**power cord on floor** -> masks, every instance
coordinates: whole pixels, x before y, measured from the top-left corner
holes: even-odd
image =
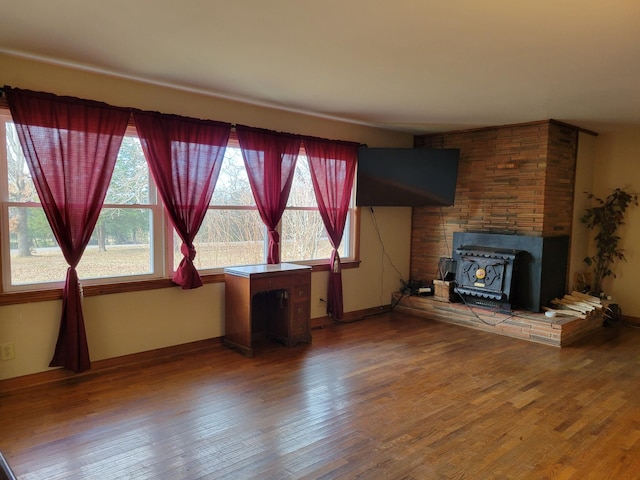
[[[393,312],[397,305],[405,298],[410,296],[411,295],[403,291],[396,301],[391,303],[390,310],[388,311]]]
[[[471,304],[468,303],[462,294],[456,292],[461,301],[476,318],[480,322],[488,326],[495,327],[516,316],[512,311],[511,311],[509,316],[495,323],[491,323],[481,318],[473,309]],[[494,313],[503,313],[499,309],[495,308],[488,308],[482,307],[485,309]]]

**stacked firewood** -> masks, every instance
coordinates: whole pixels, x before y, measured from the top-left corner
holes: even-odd
[[[590,295],[582,293],[574,290],[571,294],[567,294],[562,298],[557,298],[551,301],[551,304],[558,308],[543,307],[545,311],[553,312],[557,315],[566,315],[586,319],[588,315],[601,310],[603,306],[600,298]]]

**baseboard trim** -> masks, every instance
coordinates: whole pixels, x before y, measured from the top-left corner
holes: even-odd
[[[199,352],[222,344],[224,336],[208,339],[131,354],[92,362],[91,369],[77,374],[62,368],[56,368],[32,374],[0,380],[0,395],[9,392],[21,389],[63,380],[70,378],[84,377],[111,370],[138,365],[151,361],[156,361],[176,356]],[[349,323],[361,320],[371,316],[391,311],[391,305],[376,307],[345,313],[342,319],[338,321],[328,316],[313,318],[310,322],[310,328],[318,328],[341,323]]]
[[[622,321],[629,325],[630,326],[636,327],[640,327],[640,317],[629,316],[627,315],[622,315]]]
[[[35,386],[72,378],[86,377],[107,371],[141,364],[152,361],[203,351],[222,344],[222,337],[208,339],[141,352],[92,362],[91,369],[77,374],[62,368],[56,368],[45,371],[12,378],[0,380],[0,394]]]
[[[390,312],[392,309],[390,304],[386,305],[344,313],[343,318],[339,320],[337,320],[329,316],[319,317],[311,319],[311,328],[320,328],[334,324],[347,323],[363,320],[368,317],[376,315]]]

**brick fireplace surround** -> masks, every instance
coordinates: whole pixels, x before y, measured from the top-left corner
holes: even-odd
[[[460,158],[455,203],[452,207],[417,207],[413,209],[412,222],[410,275],[412,280],[431,280],[435,278],[440,257],[452,257],[453,232],[473,232],[511,234],[545,237],[570,236],[572,228],[575,172],[580,128],[552,120],[529,123],[425,135],[414,137],[415,148],[456,148],[460,150]],[[563,346],[599,327],[601,322],[563,318],[548,319],[542,313],[526,312],[484,322],[466,306],[459,304],[442,304],[428,297],[411,297],[400,302],[399,307],[406,311],[429,317],[557,346]]]

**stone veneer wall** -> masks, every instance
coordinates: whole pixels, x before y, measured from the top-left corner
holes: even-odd
[[[439,258],[451,256],[453,233],[459,231],[520,234],[546,237],[571,234],[573,207],[575,170],[579,128],[552,120],[538,122],[417,136],[413,145],[418,148],[460,148],[460,159],[455,202],[452,207],[417,207],[413,209],[411,245],[411,278],[415,280],[432,280],[435,276]]]

